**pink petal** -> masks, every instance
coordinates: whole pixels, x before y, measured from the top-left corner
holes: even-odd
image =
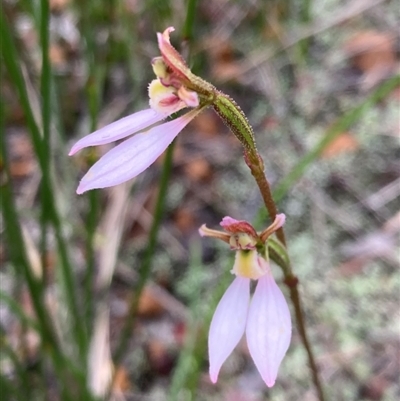
[[[225,228],[226,227],[239,222],[239,220],[237,220],[229,216],[225,216],[220,223],[221,226]]]
[[[253,228],[251,224],[246,221],[242,220],[236,220],[229,216],[227,216],[223,218],[223,219],[220,223],[220,224],[224,229],[226,231],[232,234],[242,233],[246,233],[253,237],[257,237],[257,233],[255,229]]]
[[[272,275],[269,271],[266,275],[259,279],[249,310],[246,329],[246,334],[249,351],[257,368],[268,387],[272,387],[275,382],[280,364],[289,346],[291,338],[291,319],[289,309],[286,301],[281,291],[275,282]]]
[[[69,154],[70,156],[74,154],[78,151],[86,147],[101,145],[116,141],[146,128],[160,121],[168,116],[168,115],[158,113],[152,109],[147,109],[135,113],[114,122],[84,137],[74,144]]]
[[[199,110],[194,110],[181,117],[163,124],[155,127],[146,132],[135,135],[109,151],[94,164],[82,179],[76,192],[80,194],[90,189],[110,187],[124,182],[138,175],[150,166],[165,150],[179,133],[199,112]]]
[[[274,224],[276,226],[276,230],[280,228],[285,224],[286,218],[285,214],[283,213],[279,214],[276,215],[273,225]]]
[[[175,48],[171,45],[170,41],[169,34],[175,30],[173,27],[168,27],[162,34],[157,32],[158,43],[160,51],[164,61],[172,70],[175,73],[182,79],[188,79],[191,74],[190,70],[187,65],[185,61]]]
[[[230,285],[220,301],[214,314],[210,327],[208,345],[209,349],[210,377],[212,382],[216,383],[221,366],[229,356],[240,340],[245,330],[250,294],[250,280],[246,278],[236,277],[232,284]]]

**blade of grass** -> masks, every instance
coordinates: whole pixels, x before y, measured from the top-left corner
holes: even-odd
[[[192,41],[193,35],[193,30],[196,13],[196,4],[197,0],[188,0],[187,3],[186,14],[186,18],[182,34],[182,39],[189,42]]]
[[[302,2],[300,14],[301,22],[304,26],[308,27],[310,25],[311,17],[311,0],[305,0]],[[310,39],[311,38],[305,38],[299,42],[298,47],[298,52],[299,54],[298,58],[300,62],[305,63],[307,62],[307,56],[309,47]]]
[[[2,208],[9,254],[12,262],[16,269],[17,274],[21,274],[28,287],[32,302],[38,321],[38,325],[41,338],[41,343],[43,352],[42,357],[49,354],[54,364],[55,370],[61,382],[65,372],[74,377],[81,386],[84,381],[82,371],[77,369],[78,364],[75,366],[66,356],[63,352],[58,342],[54,328],[51,323],[44,301],[43,287],[33,274],[24,247],[18,246],[23,243],[22,234],[18,219],[9,179],[9,175],[7,172],[3,177],[3,181],[0,187],[0,196],[2,200]],[[4,139],[1,135],[2,142],[0,147],[2,152],[2,160],[6,160],[5,153]],[[8,168],[7,163],[5,163],[6,172]]]
[[[2,353],[2,357],[8,357],[12,363],[15,370],[14,378],[19,380],[17,387],[20,391],[20,395],[18,400],[25,400],[29,401],[33,398],[31,392],[32,388],[29,384],[28,376],[26,368],[22,365],[19,359],[14,350],[9,344],[2,341],[1,348]],[[4,396],[4,395],[1,390],[1,395]]]
[[[310,165],[321,155],[325,148],[343,132],[358,121],[364,114],[368,110],[375,104],[384,98],[394,89],[400,85],[400,75],[396,75],[385,82],[374,91],[360,104],[340,117],[326,132],[324,136],[319,143],[298,162],[274,190],[274,197],[277,203],[286,195],[288,191],[293,185],[305,172]]]
[[[21,388],[14,385],[9,379],[4,376],[4,374],[0,374],[0,383],[1,395],[2,399],[10,401],[18,401],[23,399],[23,397],[21,394]]]
[[[34,308],[38,319],[42,340],[57,352],[59,348],[54,330],[47,318],[47,313],[44,304],[42,287],[40,282],[35,277],[27,256],[25,247],[23,246],[24,242],[14,198],[12,192],[8,160],[6,151],[5,136],[0,134],[0,144],[2,175],[0,186],[0,195],[2,210],[5,226],[5,231],[9,254],[17,275],[21,275],[28,287]],[[3,117],[3,104],[0,102],[0,108],[1,126],[3,129],[4,124]],[[17,308],[12,309],[17,310]]]
[[[139,17],[135,14],[126,12],[126,5],[125,0],[120,0],[119,9],[119,19],[121,22],[123,29],[123,42],[125,59],[128,66],[130,78],[131,90],[132,93],[137,93],[145,76],[145,68],[143,68],[142,61],[137,57],[134,56],[139,53],[139,46],[138,33],[136,30],[132,30],[132,25],[138,24]],[[136,106],[138,102],[133,99],[133,105]]]
[[[350,110],[338,119],[326,132],[322,139],[305,155],[293,166],[291,170],[280,182],[273,191],[273,195],[275,202],[279,203],[287,194],[295,183],[304,175],[306,171],[320,156],[324,150],[328,146],[343,132],[347,130],[361,118],[370,108],[383,99],[392,91],[400,85],[400,75],[396,75],[383,83],[376,89],[364,100],[357,106]],[[263,207],[259,209],[255,221],[255,225],[260,224],[267,216]]]
[[[17,90],[22,107],[24,111],[35,153],[38,160],[42,176],[43,197],[45,197],[48,208],[48,214],[55,231],[56,240],[60,257],[64,284],[68,308],[73,320],[73,327],[71,332],[75,337],[79,350],[78,357],[84,358],[87,341],[78,306],[75,282],[72,267],[70,263],[65,239],[62,230],[62,226],[54,198],[50,176],[47,166],[47,161],[46,149],[43,143],[42,136],[34,117],[30,104],[22,73],[18,63],[18,58],[9,25],[2,14],[0,17],[0,38],[6,67],[10,77]]]
[[[42,59],[41,80],[40,85],[42,101],[42,119],[43,141],[43,145],[45,157],[44,161],[48,163],[50,154],[50,134],[51,112],[51,67],[49,57],[49,13],[50,13],[48,0],[41,0],[40,4],[41,8],[40,31],[40,43],[42,54]]]
[[[40,327],[36,321],[28,316],[26,314],[22,309],[18,303],[12,298],[9,295],[2,291],[0,291],[0,301],[2,301],[10,310],[15,316],[17,316],[21,323],[27,326],[40,333]]]
[[[40,43],[42,54],[42,64],[40,86],[41,98],[42,102],[41,106],[42,116],[42,145],[44,149],[44,171],[50,171],[50,133],[51,111],[51,70],[49,56],[49,4],[47,0],[40,0],[40,7],[41,11],[40,20]],[[41,194],[41,242],[40,246],[42,262],[42,267],[46,266],[45,259],[46,259],[48,235],[48,225],[49,217],[48,212],[49,208],[48,204],[48,199],[43,185],[41,185],[40,196]],[[46,269],[42,269],[44,285],[46,285]]]
[[[82,2],[80,1],[76,3],[80,11],[81,21],[81,29],[85,43],[86,50],[84,53],[86,59],[87,69],[90,72],[85,87],[85,92],[90,119],[90,124],[89,131],[92,132],[97,128],[97,121],[106,78],[109,64],[104,67],[104,57],[107,61],[108,48],[106,56],[102,53],[102,60],[98,60],[98,50],[96,47],[95,35],[94,6],[92,2]],[[89,331],[91,330],[94,317],[94,299],[93,294],[95,274],[95,248],[94,243],[100,208],[100,199],[98,191],[92,191],[88,194],[89,200],[89,211],[86,217],[86,241],[85,245],[86,253],[86,269],[83,281],[84,285],[84,295],[85,315],[88,325]],[[108,10],[103,12],[111,15],[114,5],[114,1],[107,3]],[[109,18],[109,30],[111,31],[111,18]]]

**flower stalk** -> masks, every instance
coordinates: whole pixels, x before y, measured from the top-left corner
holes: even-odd
[[[226,95],[219,93],[213,105],[214,109],[242,144],[244,148],[244,158],[256,182],[271,220],[275,221],[278,211],[276,205],[273,199],[270,186],[264,171],[264,165],[261,157],[257,150],[253,130],[243,112],[235,102]],[[268,247],[269,255],[281,268],[285,277],[284,281],[290,292],[290,297],[295,311],[296,323],[303,345],[307,353],[309,366],[312,373],[313,382],[320,401],[325,399],[314,356],[307,334],[298,286],[299,280],[293,273],[291,266],[289,257],[286,250],[286,241],[283,228],[279,227],[276,231],[277,240],[270,238],[268,242]]]

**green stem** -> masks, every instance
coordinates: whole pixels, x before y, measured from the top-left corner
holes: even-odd
[[[51,69],[49,57],[49,5],[48,0],[41,0],[41,13],[40,36],[40,40],[42,52],[41,90],[42,100],[42,123],[44,152],[49,156],[50,142],[50,133],[51,111]]]
[[[97,191],[91,191],[89,194],[89,200],[90,208],[86,220],[86,231],[87,235],[86,240],[86,271],[83,279],[83,283],[85,295],[85,321],[87,325],[88,332],[90,332],[92,327],[94,312],[94,305],[93,288],[95,273],[95,249],[94,245],[99,209],[99,195]]]
[[[42,66],[40,88],[42,103],[41,107],[42,115],[42,142],[45,156],[43,160],[45,165],[44,170],[50,172],[50,134],[51,112],[51,69],[49,57],[49,19],[50,15],[49,4],[47,0],[41,0],[40,5],[41,12],[40,21],[40,41],[42,52]],[[41,242],[40,246],[41,252],[43,282],[46,286],[46,262],[47,244],[48,222],[49,218],[48,213],[49,208],[44,185],[41,185],[40,191],[41,195],[41,204],[42,208],[41,215]]]
[[[186,17],[186,18],[182,34],[182,39],[185,41],[189,41],[189,43],[192,39],[195,16],[196,4],[197,0],[187,0]]]
[[[172,167],[174,146],[175,142],[173,142],[166,151],[160,186],[154,213],[153,220],[149,235],[148,245],[138,272],[139,276],[139,280],[137,285],[135,294],[129,307],[128,319],[122,331],[119,344],[113,359],[115,364],[118,364],[126,350],[127,344],[134,325],[139,299],[150,274],[151,268],[151,263],[156,250],[157,239],[159,230],[163,215],[166,195],[167,193]]]
[[[0,290],[0,301],[6,305],[11,312],[19,319],[21,323],[30,328],[34,330],[40,334],[41,327],[37,324],[36,320],[35,320],[28,316],[26,314],[21,307],[18,302],[17,302],[11,297],[6,293]]]
[[[14,374],[16,379],[19,379],[18,388],[20,389],[21,393],[19,400],[23,401],[24,400],[28,401],[32,399],[32,389],[29,385],[29,381],[28,374],[26,367],[22,361],[21,363],[21,358],[16,352],[11,345],[2,339],[1,347],[2,351],[2,358],[8,357],[12,363],[15,370]],[[2,336],[7,334],[2,332],[1,335]],[[2,397],[5,395],[1,393]]]
[[[129,307],[129,317],[122,331],[119,344],[113,358],[115,364],[117,365],[124,353],[135,322],[137,308],[140,297],[150,274],[151,268],[151,264],[156,248],[158,234],[163,215],[166,197],[172,168],[173,158],[173,153],[175,144],[175,140],[168,148],[165,155],[160,185],[151,228],[149,235],[148,246],[145,252],[142,263],[139,269],[139,279],[135,294]],[[191,34],[194,20],[194,11],[196,0],[189,0],[186,20],[184,34],[187,38],[191,38]]]

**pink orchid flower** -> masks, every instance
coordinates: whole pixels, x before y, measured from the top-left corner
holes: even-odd
[[[78,194],[97,188],[103,188],[117,185],[135,177],[149,167],[165,150],[184,128],[204,107],[196,90],[203,81],[192,73],[183,59],[170,43],[169,33],[175,30],[171,27],[165,30],[163,34],[157,34],[161,57],[153,59],[152,65],[157,78],[150,83],[149,88],[150,108],[130,115],[108,125],[80,139],[72,148],[69,155],[74,154],[85,147],[102,145],[126,138],[132,134],[136,134],[113,148],[98,160],[83,177],[77,189]],[[154,126],[175,112],[187,107],[193,109],[177,119]]]
[[[216,383],[222,365],[234,349],[245,332],[250,354],[262,378],[268,387],[272,387],[275,383],[279,367],[289,346],[291,338],[291,318],[287,303],[281,291],[275,282],[268,262],[263,255],[258,254],[259,245],[265,242],[267,237],[283,225],[286,217],[281,213],[275,220],[273,224],[261,233],[257,234],[253,227],[247,222],[225,217],[221,224],[227,233],[209,229],[203,225],[200,229],[201,235],[219,238],[230,244],[232,249],[236,250],[235,262],[232,272],[236,277],[223,296],[216,309],[210,326],[208,346],[209,350],[210,376],[212,382]],[[250,279],[258,280],[254,295],[250,301]]]

